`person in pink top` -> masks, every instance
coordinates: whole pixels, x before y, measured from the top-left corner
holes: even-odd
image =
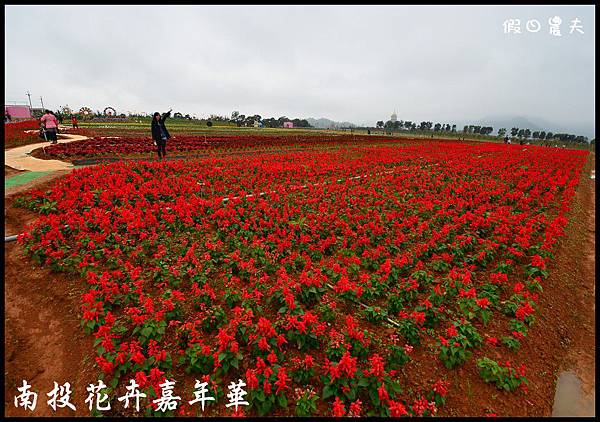
[[[56,145],[57,141],[58,121],[56,117],[50,110],[45,110],[45,113],[40,120],[43,127],[46,133],[47,140]]]

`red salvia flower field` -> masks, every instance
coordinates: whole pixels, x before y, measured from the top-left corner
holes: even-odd
[[[489,143],[376,139],[344,141],[318,136],[287,140],[246,136],[226,139],[183,138],[173,144],[173,151],[205,151],[207,156],[192,160],[128,161],[77,170],[56,182],[49,191],[33,191],[23,203],[41,215],[18,239],[35,261],[83,280],[90,289],[81,298],[82,328],[94,338],[97,367],[113,394],[122,394],[129,379],[135,378],[151,400],[161,393],[159,385],[166,377],[192,387],[194,378],[206,380],[215,397],[224,398],[229,382],[244,379],[248,389],[246,415],[435,416],[453,386],[441,374],[472,362],[475,349],[494,359],[494,350],[503,346],[517,351],[513,362],[501,362],[477,360],[483,379],[507,390],[526,389],[528,370],[519,363],[518,346],[535,327],[536,312],[556,242],[561,237],[587,152]],[[154,150],[148,139],[122,139],[115,141],[97,139],[47,147],[47,154],[83,156],[99,151],[132,155]],[[411,375],[410,367],[418,359],[439,367],[440,378],[429,384]],[[211,155],[210,149],[254,152],[232,156]],[[147,401],[146,414],[160,414]],[[223,414],[210,402],[213,415]],[[188,406],[180,414],[196,414]]]

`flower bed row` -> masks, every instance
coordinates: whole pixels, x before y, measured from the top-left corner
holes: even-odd
[[[168,153],[207,152],[218,150],[243,151],[253,151],[258,148],[269,149],[295,148],[328,145],[342,145],[361,141],[370,143],[379,142],[391,142],[390,137],[340,136],[333,135],[321,136],[286,136],[280,135],[266,136],[252,135],[230,136],[194,136],[176,135],[167,142]],[[45,154],[51,156],[62,158],[71,157],[85,157],[101,155],[129,155],[153,153],[157,149],[150,137],[132,137],[116,138],[94,137],[89,139],[65,144],[52,145],[46,148]]]
[[[552,249],[567,223],[565,218],[587,153],[491,144],[469,145],[457,142],[421,143],[389,146],[348,146],[336,151],[312,151],[179,161],[122,163],[78,170],[61,179],[49,192],[34,191],[25,205],[43,214],[18,240],[35,260],[58,271],[74,272],[90,286],[82,301],[82,326],[96,338],[97,365],[109,383],[108,395],[123,394],[125,381],[134,377],[151,399],[156,397],[165,378],[178,380],[191,391],[195,378],[208,382],[215,397],[223,399],[229,381],[246,380],[250,415],[433,415],[444,402],[449,385],[442,377],[426,385],[404,370],[415,356],[439,364],[439,373],[472,363],[473,350],[518,349],[535,320],[537,296],[542,292]],[[509,392],[526,386],[526,367],[507,368],[487,358],[476,361],[483,380]],[[176,412],[195,415],[199,410],[183,405]],[[147,414],[163,413],[148,403]],[[215,405],[212,413],[225,414]]]
[[[4,124],[4,145],[5,149],[12,148],[24,145],[38,142],[40,139],[36,133],[29,133],[25,131],[39,129],[40,123],[35,120],[23,120],[23,121],[7,123]]]

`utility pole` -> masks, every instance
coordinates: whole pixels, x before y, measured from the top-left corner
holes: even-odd
[[[41,106],[42,104],[42,109],[44,109],[43,100],[41,96],[40,95]]]
[[[29,100],[30,109],[32,109],[31,96],[30,92],[28,90],[26,94],[28,96]]]

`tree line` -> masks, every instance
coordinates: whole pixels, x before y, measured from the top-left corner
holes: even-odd
[[[208,117],[208,121],[217,122],[233,123],[240,127],[251,127],[258,125],[262,127],[277,128],[282,128],[284,123],[289,121],[293,123],[294,127],[301,127],[308,128],[312,127],[306,119],[291,119],[285,116],[277,118],[272,117],[268,118],[264,118],[258,114],[252,115],[248,115],[240,114],[239,111],[233,111],[230,117],[212,114]]]
[[[556,141],[573,144],[585,144],[589,141],[588,137],[566,133],[554,133],[550,131],[540,130],[532,131],[527,128],[512,127],[509,132],[506,127],[498,129],[496,137],[503,138],[509,134],[513,138],[517,138],[521,140]],[[447,123],[434,123],[430,121],[423,121],[419,123],[408,121],[399,120],[393,121],[389,120],[385,122],[382,120],[376,122],[376,128],[388,130],[420,131],[448,133],[459,133],[455,124],[451,125]],[[492,126],[472,125],[465,125],[462,130],[462,134],[493,136],[494,129]]]
[[[242,114],[238,111],[233,111],[230,117],[211,115],[209,119],[213,121],[231,122],[236,124],[239,127],[252,127],[256,125],[272,128],[281,128],[285,122],[291,121],[294,127],[308,128],[312,127],[306,119],[300,119],[296,118],[292,119],[285,116],[282,116],[278,118],[271,117],[265,118],[257,114],[253,115],[246,115]]]

